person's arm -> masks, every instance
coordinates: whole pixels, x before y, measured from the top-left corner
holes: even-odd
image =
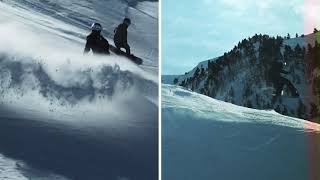
[[[102,37],[104,42],[106,53],[106,54],[110,54],[109,47],[109,42],[103,37]]]

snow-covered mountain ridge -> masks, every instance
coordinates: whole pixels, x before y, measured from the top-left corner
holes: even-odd
[[[319,68],[319,46],[315,42],[319,37],[319,32],[294,38],[271,37],[266,35],[257,35],[241,41],[232,50],[217,58],[210,60],[204,61],[190,71],[182,75],[162,75],[162,82],[170,84],[178,84],[194,91],[211,97],[238,105],[260,109],[273,109],[282,114],[315,121],[319,114],[319,104],[320,100],[319,95]],[[294,98],[284,89],[284,96],[277,98],[273,98],[273,87],[269,81],[269,77],[272,73],[270,70],[271,65],[274,60],[280,61],[286,63],[285,70],[290,73],[285,76],[296,88],[300,96],[299,98]]]

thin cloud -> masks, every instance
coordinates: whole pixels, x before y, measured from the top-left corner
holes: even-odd
[[[319,1],[311,0],[307,0],[303,9],[303,11],[305,15],[305,32],[311,32],[315,26],[319,28],[320,24],[320,18],[319,14],[320,10],[320,3]]]
[[[166,7],[162,9],[163,11],[163,45],[164,69],[167,74],[171,72],[173,74],[181,73],[190,70],[193,66],[180,68],[182,59],[184,64],[196,64],[201,61],[200,57],[217,57],[229,50],[240,41],[255,34],[268,34],[274,36],[279,35],[284,36],[288,33],[292,34],[311,33],[314,27],[320,24],[320,17],[317,12],[320,12],[320,1],[316,0],[292,0],[288,1],[270,0],[259,1],[255,0],[206,0],[196,1],[192,0],[178,1],[162,0]],[[170,59],[170,63],[165,63],[166,59]],[[172,60],[180,60],[177,62]]]

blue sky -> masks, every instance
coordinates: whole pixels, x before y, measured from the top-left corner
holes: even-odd
[[[312,31],[311,27],[305,29],[305,18],[313,19],[311,20],[319,25],[319,19],[316,15],[320,10],[320,2],[316,0],[291,0],[288,2],[281,0],[185,0],[162,0],[162,74],[182,74],[190,70],[201,61],[219,56],[233,48],[242,39],[252,36],[256,33],[259,34],[280,35],[285,36],[288,32],[294,37],[296,33],[300,34]],[[306,1],[313,1],[307,4]]]

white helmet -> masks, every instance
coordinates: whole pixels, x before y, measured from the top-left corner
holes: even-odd
[[[102,27],[100,23],[93,23],[91,26],[91,30],[94,31],[100,31],[98,32],[102,31],[103,28]]]

